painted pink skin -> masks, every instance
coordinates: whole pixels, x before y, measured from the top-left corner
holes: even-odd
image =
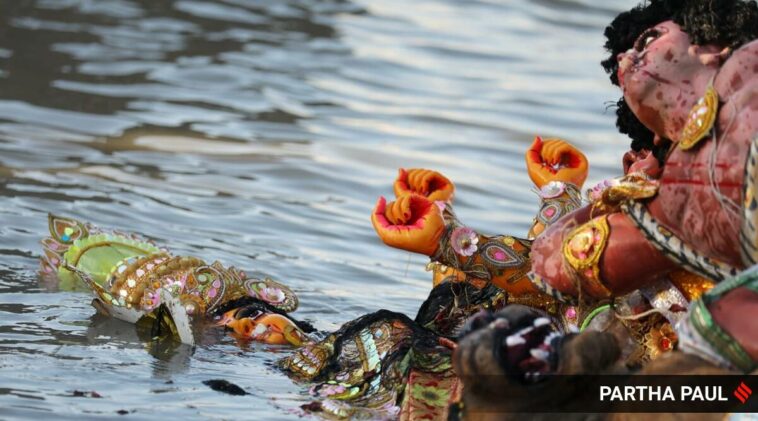
[[[750,355],[753,360],[758,360],[758,337],[755,333],[758,329],[758,318],[754,317],[745,317],[745,315],[753,315],[758,305],[758,292],[749,289],[745,287],[741,287],[728,292],[714,302],[709,304],[709,308],[716,323],[726,330],[730,336],[737,340],[746,352]]]
[[[627,216],[621,213],[614,213],[607,215],[610,233],[605,250],[601,257],[599,264],[601,278],[605,286],[618,296],[635,290],[658,279],[660,275],[672,270],[675,266],[669,259],[656,250]],[[590,220],[597,212],[593,212],[592,205],[588,205],[561,218],[534,240],[531,251],[532,270],[552,287],[565,294],[577,297],[578,293],[572,275],[568,272],[562,251],[564,240],[569,232],[576,227]],[[585,286],[584,293],[589,295],[589,291]],[[633,260],[628,256],[634,256]]]
[[[676,142],[691,108],[711,83],[718,93],[721,103],[716,123],[717,132],[720,136],[717,147],[710,139],[705,139],[694,149],[685,151],[675,148],[668,157],[662,171],[660,192],[647,206],[656,219],[704,255],[720,260],[739,268],[743,267],[738,244],[741,217],[721,201],[726,200],[741,208],[745,165],[750,143],[758,131],[758,41],[753,41],[740,47],[729,56],[727,50],[715,45],[695,46],[690,44],[689,36],[671,21],[654,26],[662,35],[650,39],[641,50],[632,50],[618,56],[620,81],[626,102],[643,124],[653,131],[657,139],[666,138]],[[718,195],[711,185],[709,170],[713,166]]]
[[[661,138],[677,140],[690,109],[704,92],[708,84],[719,69],[720,60],[716,58],[724,49],[715,45],[697,46],[692,45],[688,35],[673,21],[665,21],[643,32],[633,48],[616,56],[619,63],[618,76],[625,100],[639,120]]]
[[[629,150],[623,157],[624,174],[639,172],[646,174],[652,178],[659,178],[661,174],[662,169],[656,157],[647,150],[643,150],[639,152]]]
[[[722,102],[716,124],[720,138],[718,148],[713,154],[714,143],[706,138],[694,150],[686,151],[675,147],[667,159],[660,176],[661,185],[658,195],[648,203],[649,210],[658,221],[707,257],[715,258],[742,268],[738,244],[740,220],[725,210],[710,184],[709,159],[715,156],[715,181],[722,196],[741,206],[744,167],[750,143],[758,131],[758,41],[753,41],[736,50],[727,60],[723,49],[718,46],[692,46],[688,37],[677,25],[669,21],[655,26],[660,36],[643,39],[640,49],[619,54],[619,78],[627,103],[642,123],[655,133],[657,141],[664,138],[676,141],[690,110],[712,80]],[[619,295],[635,290],[656,280],[677,267],[652,246],[624,214],[615,213],[608,216],[610,235],[599,265],[601,278],[609,289]],[[533,242],[531,253],[533,271],[560,292],[576,296],[578,292],[565,267],[561,251],[565,236],[574,227],[589,220],[590,209],[586,207],[558,220]],[[640,169],[646,172],[657,170],[648,154],[636,153],[625,157],[625,170]]]

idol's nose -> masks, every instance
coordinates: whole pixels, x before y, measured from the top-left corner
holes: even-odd
[[[633,64],[636,59],[636,52],[630,49],[625,52],[619,53],[616,57],[618,65],[617,76],[619,84],[623,88],[624,86],[624,74],[631,68]]]
[[[625,52],[619,53],[616,57],[618,65],[620,70],[626,70],[635,60],[635,51],[627,51]]]

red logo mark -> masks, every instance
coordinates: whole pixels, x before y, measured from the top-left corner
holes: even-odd
[[[743,404],[746,402],[752,393],[752,391],[744,382],[740,382],[742,383],[735,389],[734,394],[742,403]]]

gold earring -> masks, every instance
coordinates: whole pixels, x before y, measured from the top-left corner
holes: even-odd
[[[718,94],[711,84],[710,84],[705,93],[692,108],[689,113],[687,120],[681,132],[679,142],[679,147],[683,150],[689,150],[699,143],[712,129],[716,119],[719,101]]]

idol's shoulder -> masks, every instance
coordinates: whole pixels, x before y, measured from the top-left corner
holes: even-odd
[[[758,85],[758,40],[753,40],[735,50],[723,64],[714,81],[714,86],[721,96],[723,101],[729,101],[732,95],[744,96],[741,91],[748,90],[754,93]]]

